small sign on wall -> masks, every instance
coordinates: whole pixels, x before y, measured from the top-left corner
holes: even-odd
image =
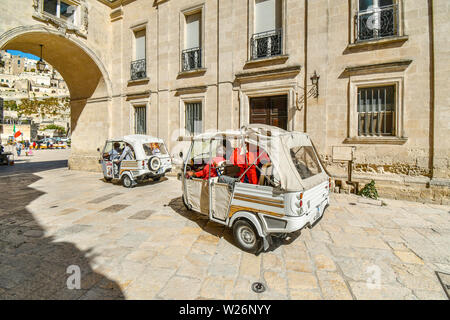
[[[336,146],[332,147],[332,154],[333,162],[346,161],[353,161],[353,152],[355,148],[356,147],[350,146]]]

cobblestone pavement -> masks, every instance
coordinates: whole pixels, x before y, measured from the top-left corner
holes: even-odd
[[[385,200],[387,206],[382,207],[358,203],[357,196],[333,195],[331,204],[323,218],[314,228],[302,230],[281,243],[276,243],[270,251],[256,256],[242,252],[234,244],[230,230],[207,220],[204,216],[186,211],[181,200],[180,182],[171,177],[158,182],[149,182],[128,190],[119,185],[103,182],[101,174],[71,171],[65,168],[66,151],[42,151],[35,155],[31,162],[17,163],[14,169],[0,167],[0,293],[0,299],[236,299],[447,299],[434,271],[450,273],[450,207],[391,200]],[[81,290],[68,290],[66,283],[69,276],[66,269],[71,265],[78,265],[81,270]],[[251,291],[251,284],[256,281],[264,282],[268,289],[259,295]]]

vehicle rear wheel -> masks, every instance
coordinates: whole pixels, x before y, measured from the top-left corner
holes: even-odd
[[[233,224],[233,232],[234,238],[240,248],[245,251],[251,253],[256,254],[260,249],[262,244],[262,240],[259,236],[254,226],[249,222],[245,220],[239,220]]]
[[[130,177],[126,174],[122,177],[122,183],[124,187],[129,188],[133,187],[133,182]]]

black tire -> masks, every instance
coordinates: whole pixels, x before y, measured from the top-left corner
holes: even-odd
[[[246,220],[237,220],[233,225],[233,232],[234,238],[238,246],[244,251],[255,254],[258,253],[261,248],[262,244],[262,239],[258,234],[253,224]]]
[[[122,179],[122,183],[124,187],[128,188],[132,188],[134,185],[132,179],[126,174],[124,175],[123,175]]]
[[[110,178],[104,177],[105,181],[107,182],[111,182],[112,180],[112,178]]]
[[[148,161],[148,168],[153,171],[158,171],[160,169],[161,165],[161,160],[156,156],[152,156]]]
[[[160,181],[161,177],[162,176],[159,176],[151,178],[154,180],[152,181]]]

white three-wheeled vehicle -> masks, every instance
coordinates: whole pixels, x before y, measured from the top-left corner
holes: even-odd
[[[180,137],[179,140],[192,140],[188,153],[184,158],[184,168],[179,177],[182,181],[183,199],[185,206],[189,209],[209,216],[209,219],[232,228],[235,240],[242,250],[256,254],[263,249],[267,250],[272,242],[272,236],[284,237],[288,234],[314,224],[323,214],[329,203],[331,181],[317,156],[315,149],[307,134],[296,132],[290,132],[274,127],[260,124],[247,126],[236,132],[205,133],[194,137]],[[204,171],[205,166],[210,169],[201,179],[194,173]],[[252,170],[253,178],[249,179],[249,174]],[[216,161],[223,158],[224,161]]]
[[[108,181],[115,179],[121,180],[123,185],[128,188],[134,187],[138,182],[150,178],[156,181],[172,170],[172,162],[163,140],[155,137],[144,135],[129,135],[121,138],[107,140],[101,154],[101,158],[99,161],[101,164],[105,180]],[[117,149],[116,155],[120,158],[121,154],[125,151],[125,147],[129,148],[129,155],[118,162],[113,159],[111,155],[114,153],[115,145]]]

